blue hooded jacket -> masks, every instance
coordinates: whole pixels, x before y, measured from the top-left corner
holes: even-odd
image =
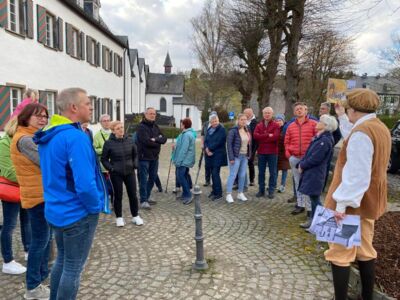
[[[38,146],[44,191],[45,207],[45,216],[48,222],[57,227],[64,227],[76,222],[90,214],[96,214],[102,211],[102,208],[107,198],[107,193],[95,152],[90,141],[82,130],[79,123],[74,123],[65,117],[58,115],[54,115],[50,121],[50,125],[35,133],[34,141]]]

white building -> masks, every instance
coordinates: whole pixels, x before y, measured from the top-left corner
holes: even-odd
[[[100,1],[96,0],[87,1],[57,0],[28,0],[24,1],[16,0],[0,0],[0,43],[1,47],[0,56],[2,62],[0,66],[0,131],[8,119],[10,114],[21,101],[24,90],[31,88],[39,90],[40,94],[40,101],[48,106],[51,115],[55,112],[55,99],[58,92],[67,87],[82,87],[87,91],[93,101],[94,111],[93,122],[97,122],[99,116],[103,113],[109,113],[113,119],[121,119],[124,115],[124,99],[129,97],[130,70],[124,66],[129,65],[128,42],[127,37],[115,36],[107,27],[99,16]]]
[[[171,74],[172,65],[169,54],[168,52],[164,63],[165,73],[152,73],[150,72],[147,74],[146,107],[153,107],[162,115],[175,117],[176,127],[179,127],[179,121],[188,117],[192,119],[192,127],[196,130],[201,130],[202,123],[201,120],[201,112],[193,101],[190,100],[184,92],[185,82],[184,75]]]
[[[201,112],[189,101],[184,96],[184,76],[171,74],[172,65],[168,54],[165,65],[165,74],[149,74],[149,67],[136,49],[130,49],[128,37],[114,35],[100,17],[99,12],[101,5],[99,0],[0,0],[0,132],[3,128],[11,114],[22,100],[23,93],[28,88],[39,90],[40,102],[47,106],[50,114],[56,113],[56,96],[59,91],[68,87],[80,87],[86,90],[92,101],[94,109],[92,124],[96,124],[102,114],[108,113],[113,120],[124,120],[125,114],[142,113],[146,107],[153,106],[159,110],[162,103],[168,103],[168,110],[161,111],[162,114],[175,117],[176,122],[187,116],[192,118],[194,128],[199,129]]]

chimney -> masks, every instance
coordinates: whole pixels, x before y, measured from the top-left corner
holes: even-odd
[[[164,64],[165,74],[171,74],[172,66],[171,60],[170,57],[169,52],[167,52],[167,56],[166,56]]]
[[[95,19],[98,20],[99,20],[99,12],[101,5],[100,0],[84,0],[84,11]]]

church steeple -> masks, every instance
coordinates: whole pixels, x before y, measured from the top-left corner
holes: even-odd
[[[168,51],[167,53],[164,64],[165,74],[171,74],[172,66],[172,64],[169,53]]]

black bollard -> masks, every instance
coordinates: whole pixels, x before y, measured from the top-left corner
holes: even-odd
[[[199,185],[195,185],[193,193],[195,202],[195,212],[194,216],[195,220],[195,230],[196,252],[196,260],[192,267],[196,270],[204,270],[208,269],[208,265],[204,257],[204,246],[203,241],[204,239],[202,229],[202,215],[201,208],[200,204],[201,192]]]

